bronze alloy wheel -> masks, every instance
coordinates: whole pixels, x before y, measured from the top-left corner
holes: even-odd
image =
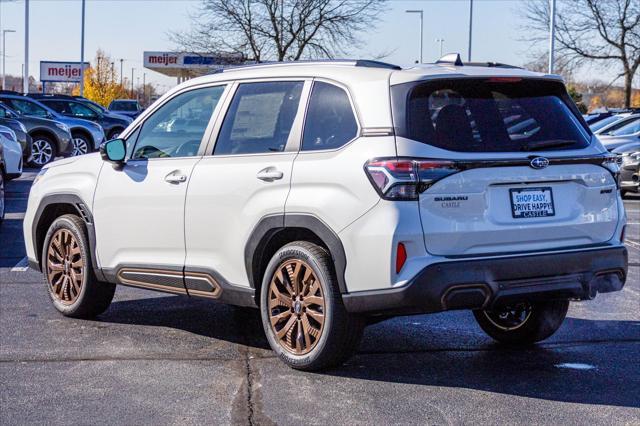
[[[317,344],[322,334],[325,317],[325,301],[322,287],[318,278],[311,267],[302,260],[288,260],[280,264],[273,276],[269,285],[268,298],[269,320],[272,330],[278,343],[289,352],[295,355],[303,355],[309,353]]]
[[[521,303],[514,306],[498,310],[488,311],[483,311],[486,318],[497,328],[506,331],[511,331],[519,328],[524,325],[531,315],[532,311],[532,306],[528,303]]]
[[[57,300],[64,304],[70,305],[76,301],[80,294],[83,282],[84,269],[84,265],[79,244],[72,232],[67,229],[59,229],[54,234],[50,240],[47,252],[46,267],[48,282],[51,288],[52,293]]]

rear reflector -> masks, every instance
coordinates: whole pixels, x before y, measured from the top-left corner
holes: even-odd
[[[399,273],[404,265],[407,259],[407,255],[405,247],[403,243],[398,243],[396,257],[396,273]]]

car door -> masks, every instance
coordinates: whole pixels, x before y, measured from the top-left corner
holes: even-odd
[[[289,191],[292,165],[298,150],[303,119],[303,112],[310,86],[310,81],[290,79],[279,81],[253,81],[234,84],[233,96],[229,95],[226,115],[216,124],[215,137],[203,158],[194,169],[187,193],[185,231],[187,254],[185,269],[187,277],[186,284],[190,289],[189,271],[200,271],[231,284],[249,286],[245,263],[245,246],[254,227],[265,216],[284,213],[285,202]]]
[[[226,89],[224,85],[193,88],[180,92],[155,109],[126,139],[128,161],[120,167],[105,163],[101,171],[94,199],[93,210],[96,233],[97,257],[107,277],[116,278],[119,282],[153,286],[158,284],[183,288],[182,276],[185,254],[184,231],[184,206],[187,187],[192,170],[204,151],[202,141],[211,127],[220,101],[224,95]]]

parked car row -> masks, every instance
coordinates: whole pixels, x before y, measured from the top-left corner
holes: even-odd
[[[133,120],[132,116],[115,113],[83,97],[49,94],[32,94],[26,95],[9,91],[0,91],[0,124],[8,127],[13,130],[22,148],[23,162],[39,168],[52,161],[58,156],[68,157],[80,155],[95,151],[106,140],[116,138]]]
[[[583,116],[591,129],[609,151],[621,156],[620,187],[622,195],[640,192],[640,109],[629,109],[627,110],[615,110],[596,113]]]
[[[4,218],[5,207],[4,194],[4,185],[6,181],[21,176],[23,167],[23,149],[14,131],[10,128],[0,124],[0,223]]]

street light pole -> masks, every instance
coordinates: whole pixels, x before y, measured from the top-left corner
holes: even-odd
[[[549,74],[553,74],[554,70],[554,59],[555,37],[555,18],[556,0],[551,0],[550,9],[550,19],[549,42]]]
[[[423,10],[421,9],[419,10],[407,10],[404,12],[409,13],[418,13],[420,17],[420,44],[419,63],[423,63],[423,34],[424,30],[423,19]]]
[[[142,93],[143,99],[143,104],[146,105],[146,73],[143,73],[143,95]]]
[[[470,0],[470,2],[469,7],[470,5],[469,14],[469,26],[468,45],[468,62],[471,62],[472,42],[472,35],[473,13],[473,0]]]
[[[24,61],[23,84],[23,93],[29,93],[29,0],[25,0],[25,40]]]
[[[131,72],[131,98],[133,98],[134,88],[134,72],[135,68],[132,67]]]
[[[81,59],[80,64],[81,68],[80,79],[80,96],[84,96],[84,55],[85,33],[85,0],[82,0],[81,11],[81,56],[80,54]]]
[[[6,34],[9,33],[14,33],[17,31],[8,29],[2,31],[2,90],[5,90],[5,86],[6,68],[5,70],[6,62]]]

